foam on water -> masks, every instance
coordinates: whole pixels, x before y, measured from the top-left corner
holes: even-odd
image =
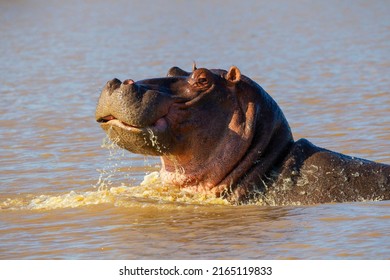
[[[127,186],[123,184],[115,187],[107,187],[105,180],[101,180],[102,185],[95,187],[93,190],[81,192],[71,191],[67,193],[59,195],[40,195],[32,198],[24,197],[8,198],[0,203],[0,209],[21,210],[33,210],[46,209],[69,208],[81,207],[90,205],[105,204],[110,204],[116,207],[121,207],[146,206],[152,204],[158,205],[171,204],[175,204],[179,205],[186,204],[206,204],[229,205],[228,201],[204,194],[196,193],[174,187],[162,185],[159,176],[158,172],[153,172],[145,176],[144,181],[138,186]]]

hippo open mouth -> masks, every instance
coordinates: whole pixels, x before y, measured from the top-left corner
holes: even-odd
[[[113,126],[117,126],[130,131],[137,132],[144,131],[142,130],[149,129],[162,131],[167,128],[167,123],[165,117],[165,116],[159,118],[156,122],[151,125],[146,127],[131,125],[122,121],[121,121],[112,115],[109,115],[98,119],[97,122],[101,123],[102,128],[105,125]]]
[[[119,127],[123,129],[129,130],[131,132],[139,132],[144,128],[126,124],[128,123],[123,122],[111,115],[104,117],[97,120],[97,122],[101,123],[101,125],[104,129],[105,126],[115,126]]]

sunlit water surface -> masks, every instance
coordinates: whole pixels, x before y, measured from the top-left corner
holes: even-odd
[[[321,1],[243,1],[171,1],[162,5],[159,1],[88,1],[0,1],[0,82],[1,100],[0,153],[0,259],[205,259],[390,259],[390,201],[300,206],[263,206],[259,205],[231,206],[226,201],[162,186],[158,179],[159,160],[125,152],[108,143],[103,132],[95,122],[94,111],[99,93],[106,81],[114,77],[140,79],[164,75],[173,64],[189,70],[194,59],[200,67],[227,68],[234,64],[264,87],[280,105],[289,121],[296,139],[304,137],[320,146],[355,156],[390,164],[390,5],[388,1]]]

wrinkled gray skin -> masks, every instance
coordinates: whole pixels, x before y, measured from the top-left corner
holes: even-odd
[[[318,147],[303,139],[294,142],[288,123],[279,107],[269,95],[257,84],[233,67],[228,71],[216,69],[211,70],[194,68],[192,72],[187,72],[177,67],[172,67],[168,72],[167,77],[137,81],[127,80],[123,82],[115,79],[107,83],[101,94],[96,111],[96,119],[111,138],[120,146],[134,153],[161,156],[162,166],[160,173],[163,183],[224,197],[234,203],[244,203],[253,199],[262,200],[265,204],[282,205],[390,199],[390,166],[388,165],[351,157]]]

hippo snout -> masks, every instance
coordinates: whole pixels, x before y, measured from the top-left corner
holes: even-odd
[[[170,108],[177,100],[168,85],[165,79],[135,81],[131,79],[127,79],[123,81],[115,78],[106,83],[101,93],[96,110],[95,119],[108,134],[118,145],[136,153],[159,155],[167,150],[169,146],[171,135],[169,132],[169,118],[174,117],[167,113],[174,111]],[[163,144],[155,144],[158,142]]]
[[[128,124],[136,126],[142,126],[145,118],[140,118],[140,110],[145,111],[144,108],[140,108],[140,104],[145,103],[145,94],[135,82],[131,79],[127,79],[122,82],[121,80],[114,78],[106,83],[101,93],[96,110],[96,120],[100,123],[112,118],[120,120]]]

